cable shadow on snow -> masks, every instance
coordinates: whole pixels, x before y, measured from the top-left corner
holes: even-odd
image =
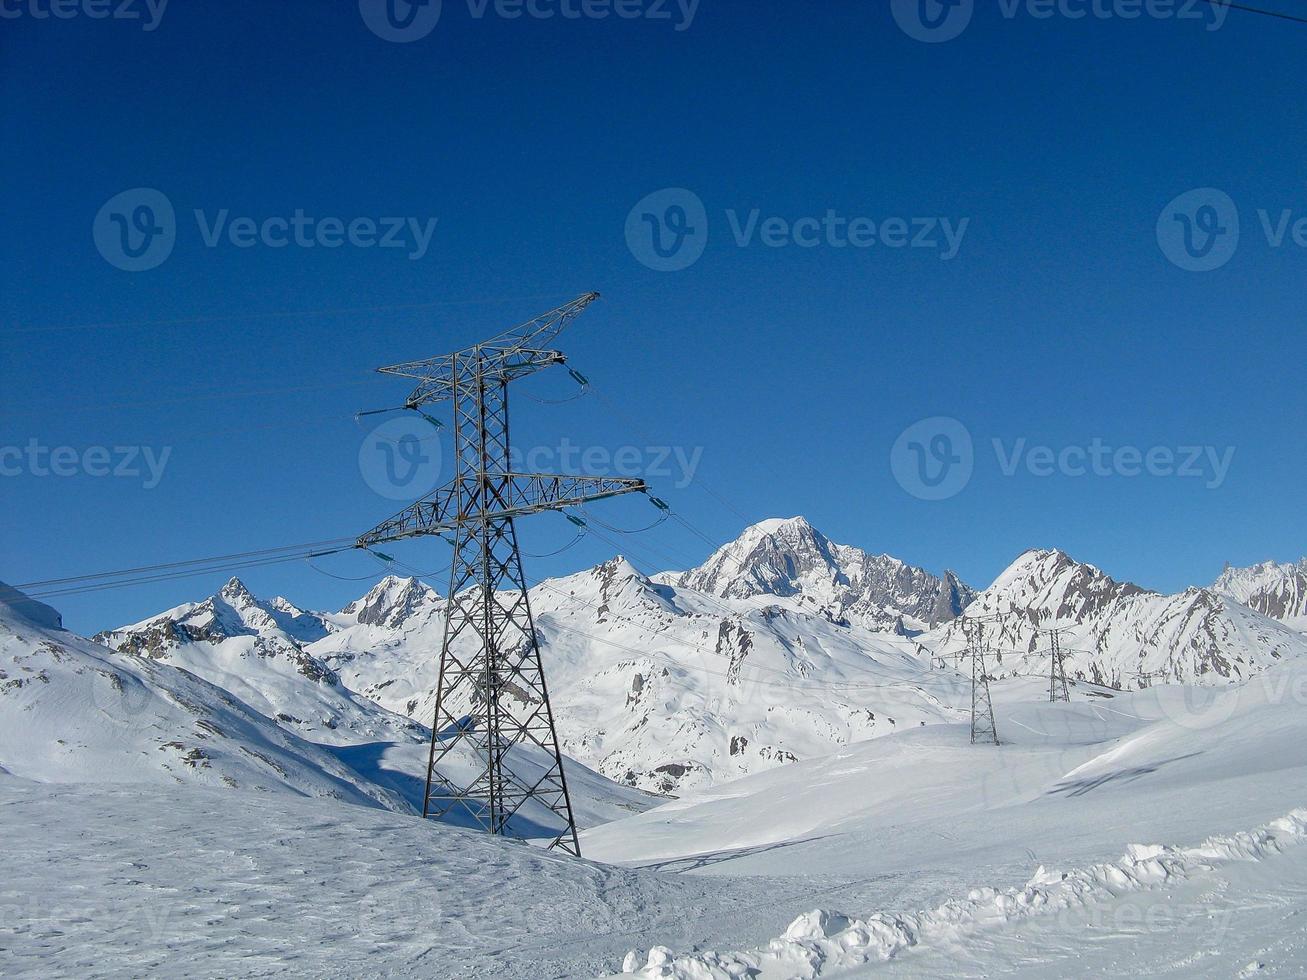
[[[1091,778],[1069,781],[1054,785],[1045,795],[1064,795],[1068,797],[1079,797],[1098,789],[1109,783],[1127,783],[1158,771],[1162,766],[1198,756],[1202,752],[1196,752],[1175,757],[1146,766],[1133,767],[1115,771]]]
[[[682,873],[721,864],[733,860],[827,839],[831,835],[823,835],[742,848],[710,852],[646,864],[630,866],[638,870],[648,870],[675,873]]]

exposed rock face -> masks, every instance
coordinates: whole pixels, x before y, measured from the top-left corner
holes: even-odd
[[[1273,619],[1299,624],[1299,628],[1307,628],[1307,557],[1295,563],[1278,563],[1269,561],[1245,568],[1228,567],[1211,587],[1212,591],[1233,599]]]
[[[358,624],[395,628],[422,610],[437,606],[441,601],[437,593],[414,577],[402,578],[395,576],[386,576],[366,596],[347,605],[341,612],[341,617],[348,617]]]
[[[833,543],[801,517],[768,521],[749,527],[739,538],[715,552],[704,565],[692,570],[660,576],[667,583],[724,598],[749,598],[759,596],[797,597],[834,622],[902,633],[920,632],[956,618],[977,593],[947,570],[941,578],[889,555],[873,555],[851,546]]]

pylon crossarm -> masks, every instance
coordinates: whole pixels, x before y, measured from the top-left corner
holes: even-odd
[[[386,366],[378,369],[382,373],[418,379],[420,383],[406,401],[406,407],[415,408],[436,402],[451,400],[459,387],[472,383],[475,374],[477,384],[510,382],[554,364],[565,363],[565,357],[557,351],[543,349],[545,344],[559,333],[597,297],[598,293],[590,292],[571,302],[511,329],[487,342],[450,354]]]
[[[412,537],[452,531],[462,524],[495,521],[578,505],[647,489],[645,482],[639,479],[572,476],[555,476],[544,474],[500,473],[486,475],[487,486],[492,488],[501,506],[486,513],[461,511],[462,503],[470,499],[465,486],[456,480],[424,497],[357,539],[356,546],[362,548]]]
[[[526,348],[539,348],[554,338],[593,301],[599,298],[599,293],[591,291],[561,306],[507,330],[488,341],[469,349],[466,354],[476,350],[484,353],[497,352],[503,353]]]
[[[462,355],[446,355],[427,361],[410,362],[379,369],[381,372],[420,379],[420,383],[406,399],[404,407],[414,409],[435,403],[452,400],[455,392],[469,393],[474,385],[507,384],[553,365],[566,363],[565,355],[555,350],[514,350],[498,354],[475,365],[464,363]],[[474,367],[479,373],[479,377],[474,375]]]

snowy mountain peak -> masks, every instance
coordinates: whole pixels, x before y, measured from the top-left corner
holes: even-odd
[[[415,614],[425,610],[439,608],[440,598],[436,591],[415,577],[403,577],[388,575],[376,584],[364,597],[349,604],[341,611],[341,615],[359,624],[395,628]]]
[[[772,518],[757,523],[745,529],[738,540],[778,535],[793,538],[802,538],[820,534],[802,515],[789,518]]]
[[[217,594],[228,602],[246,604],[254,604],[256,601],[253,595],[238,577],[232,576]]]
[[[724,598],[750,598],[760,596],[792,597],[835,622],[858,625],[875,630],[918,632],[956,617],[976,593],[949,572],[943,579],[888,555],[873,555],[851,546],[834,543],[802,517],[767,520],[747,528],[737,539],[717,550],[701,567],[663,577],[670,584]]]
[[[1289,623],[1300,629],[1307,629],[1307,557],[1295,563],[1267,561],[1245,568],[1227,567],[1211,588],[1214,592],[1233,599],[1269,617]]]
[[[1010,609],[1040,608],[1053,611],[1059,619],[1069,618],[1079,622],[1094,615],[1121,598],[1152,593],[1134,583],[1116,581],[1094,565],[1078,561],[1060,549],[1031,549],[1021,554],[978,598],[979,611],[985,613],[1005,612]]]

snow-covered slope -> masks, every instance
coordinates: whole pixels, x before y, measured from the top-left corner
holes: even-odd
[[[1023,554],[967,608],[968,616],[985,617],[1001,614],[999,621],[984,623],[984,642],[996,654],[989,668],[997,675],[1047,673],[1049,640],[1045,629],[1066,629],[1061,638],[1070,675],[1113,687],[1131,688],[1176,681],[1219,685],[1239,681],[1287,658],[1307,657],[1307,637],[1212,590],[1191,588],[1177,595],[1161,595],[1111,578],[1102,571],[1056,550],[1032,550]],[[951,658],[967,646],[961,623],[951,622],[917,638],[923,652]]]
[[[1212,591],[1230,598],[1271,618],[1279,620],[1300,631],[1307,631],[1307,557],[1296,563],[1280,563],[1269,561],[1245,568],[1228,567],[1211,587]]]
[[[231,694],[178,667],[139,657],[115,654],[103,646],[58,628],[58,613],[5,587],[0,593],[0,769],[18,777],[47,782],[119,782],[182,783],[332,797],[353,803],[409,810],[401,797],[364,779],[327,750],[296,737]]]
[[[994,685],[1001,747],[968,744],[966,725],[931,727],[846,748],[833,756],[742,779],[589,832],[581,840],[588,854],[609,861],[717,878],[783,874],[811,884],[813,902],[791,907],[798,918],[778,940],[726,955],[686,954],[683,960],[655,952],[648,976],[697,977],[711,964],[725,976],[808,977],[897,956],[915,944],[935,947],[935,969],[909,975],[945,976],[959,953],[950,942],[1030,916],[1111,900],[1124,892],[1180,882],[1226,860],[1274,860],[1282,844],[1305,842],[1304,803],[1307,661],[1290,661],[1226,689],[1172,686],[1119,694],[1077,691],[1071,704],[1038,704],[1039,683],[1021,677]],[[1283,966],[1288,976],[1301,975],[1301,950]],[[1152,845],[1199,841],[1218,834],[1192,851]],[[628,968],[644,968],[651,943],[646,941]],[[1195,940],[1176,937],[1171,955],[1182,956]],[[1301,885],[1284,894],[1301,907]],[[820,922],[833,925],[824,935],[811,930]],[[1084,975],[1084,965],[1054,975]],[[966,975],[1008,975],[998,968]],[[1276,822],[1297,810],[1289,825]]]
[[[956,675],[929,670],[905,639],[841,625],[784,599],[717,599],[688,589],[657,584],[620,557],[577,575],[543,582],[530,591],[563,751],[612,779],[656,792],[673,793],[824,754],[844,744],[958,716],[970,695]],[[344,684],[390,708],[419,719],[431,717],[443,626],[443,608],[426,604],[394,629],[366,624],[337,630],[308,649],[340,675]]]
[[[745,923],[752,917],[771,929],[784,924],[747,908],[757,901],[753,884],[720,883],[612,868],[395,813],[281,795],[210,791],[188,787],[47,786],[0,774],[0,812],[4,812],[4,846],[0,848],[0,974],[8,978],[186,976],[420,977],[429,980],[537,980],[544,977],[594,977],[619,965],[632,931],[653,930],[678,942],[702,942],[726,919]]]
[[[349,744],[364,740],[424,741],[429,735],[419,723],[383,709],[342,685],[336,673],[303,647],[308,642],[326,637],[334,627],[323,617],[301,611],[281,597],[267,604],[258,600],[234,577],[215,595],[199,603],[183,605],[141,623],[97,635],[96,639],[116,650],[179,666],[221,687],[298,734],[318,742]],[[358,610],[366,615],[373,607]]]
[[[976,592],[947,570],[941,578],[887,555],[873,555],[851,546],[833,543],[802,517],[769,520],[749,527],[735,540],[717,550],[703,565],[689,571],[665,573],[658,581],[722,598],[795,597],[805,608],[828,616],[838,622],[849,622],[876,631],[919,632],[955,618],[974,597]]]

